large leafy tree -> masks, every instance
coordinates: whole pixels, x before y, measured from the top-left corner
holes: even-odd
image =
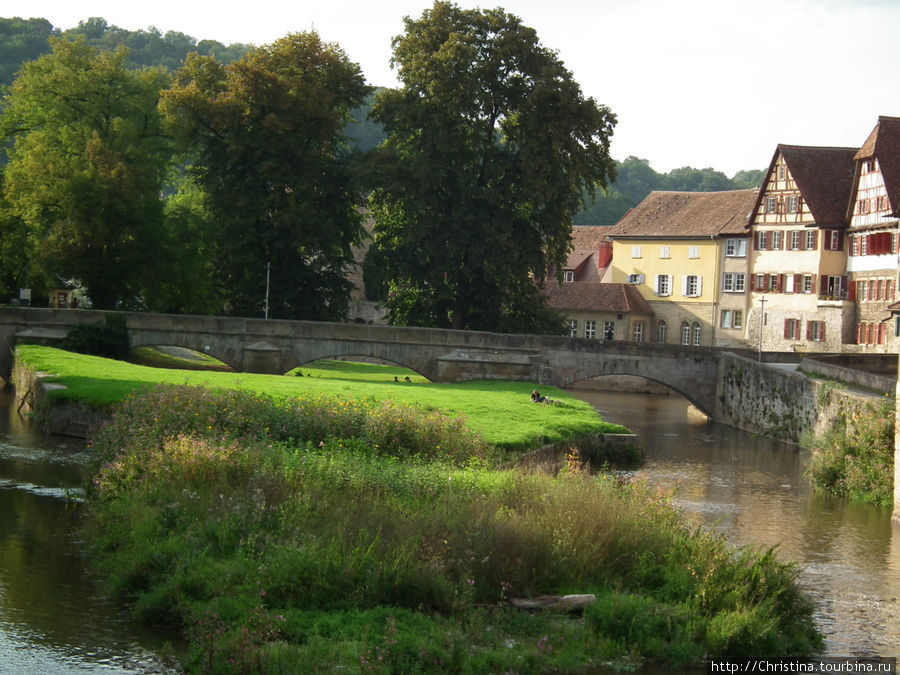
[[[9,211],[7,221],[17,223],[15,233],[25,250],[30,265],[37,265],[50,281],[77,281],[85,287],[96,307],[105,308],[142,296],[154,281],[154,264],[160,257],[158,246],[162,225],[163,206],[160,195],[171,154],[170,143],[161,133],[157,104],[160,91],[168,85],[168,76],[160,69],[129,70],[126,66],[127,49],[102,52],[81,41],[72,42],[51,37],[52,52],[24,65],[5,98],[0,123],[0,137],[14,141],[6,148],[10,160],[4,174],[4,187]]]
[[[225,67],[213,59],[192,54],[175,76],[174,86],[165,94],[163,107],[175,128],[192,141],[191,170],[206,196],[206,208],[214,225],[209,249],[220,288],[233,312],[261,316],[264,307],[267,271],[270,282],[270,316],[282,318],[337,319],[345,315],[351,285],[344,273],[353,261],[351,247],[362,235],[359,199],[353,185],[345,128],[352,110],[363,102],[368,90],[358,66],[350,62],[337,46],[323,43],[316,33],[298,33],[252,51],[246,57]]]
[[[615,169],[608,148],[616,118],[607,108],[586,97],[554,52],[540,45],[536,32],[502,10],[466,10],[446,2],[437,2],[418,19],[405,18],[405,33],[393,40],[393,60],[403,87],[379,93],[372,114],[388,134],[377,164],[381,186],[372,194],[376,240],[394,283],[389,304],[395,321],[459,328],[502,330],[540,330],[545,325],[539,289],[549,267],[561,268],[567,254],[573,216],[582,208],[583,191],[606,186]]]

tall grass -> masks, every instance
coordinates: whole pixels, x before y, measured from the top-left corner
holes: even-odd
[[[677,666],[699,662],[704,655],[803,655],[821,646],[808,601],[796,586],[797,569],[768,551],[733,550],[721,537],[687,528],[664,490],[585,473],[575,455],[557,477],[488,468],[486,444],[452,419],[400,407],[322,399],[287,402],[245,392],[163,387],[131,397],[91,442],[102,463],[94,481],[91,532],[97,558],[115,592],[134,603],[139,618],[178,625],[192,640],[189,667],[216,672],[304,672],[339,669],[354,672],[520,672],[592,670],[605,663],[632,664],[645,659]],[[529,614],[509,607],[510,597],[594,592],[599,600],[580,617],[549,613]]]

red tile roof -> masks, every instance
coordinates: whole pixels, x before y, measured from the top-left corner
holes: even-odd
[[[623,216],[616,225],[606,229],[610,238],[705,238],[727,234],[746,234],[745,228],[758,194],[756,188],[730,191],[712,192],[675,192],[653,191],[639,204]]]
[[[634,313],[652,315],[652,309],[634,285],[615,283],[600,283],[572,282],[563,284],[548,283],[544,290],[549,306],[559,310],[592,311],[600,311],[622,313]]]
[[[863,145],[853,158],[858,161],[872,158],[876,158],[882,174],[892,211],[895,216],[900,214],[900,118],[896,117],[879,116],[877,124]]]

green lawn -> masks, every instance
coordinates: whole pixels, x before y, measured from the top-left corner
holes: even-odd
[[[562,441],[590,433],[627,433],[624,427],[604,422],[590,405],[552,387],[541,387],[541,393],[559,402],[554,405],[539,405],[531,402],[530,395],[535,383],[486,380],[458,383],[431,383],[407,370],[369,364],[353,364],[331,361],[319,362],[300,367],[303,377],[292,375],[276,376],[245,373],[161,369],[68,352],[46,346],[20,345],[16,349],[18,361],[28,364],[34,370],[49,373],[47,381],[62,383],[67,388],[49,392],[53,399],[82,401],[101,408],[119,402],[132,390],[161,383],[197,385],[223,389],[242,389],[266,394],[274,398],[306,396],[388,399],[429,409],[439,409],[464,416],[469,426],[480,433],[488,443],[503,447],[521,448]],[[403,380],[408,373],[412,382]]]

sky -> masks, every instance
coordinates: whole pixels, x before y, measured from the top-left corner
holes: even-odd
[[[778,144],[860,147],[875,126],[879,115],[900,116],[900,44],[895,34],[900,21],[900,0],[457,0],[456,5],[468,8],[502,8],[535,29],[543,46],[556,51],[585,94],[611,109],[618,119],[610,151],[617,161],[633,156],[648,160],[662,174],[678,167],[713,168],[730,176],[742,169],[767,169]],[[131,30],[153,28],[226,43],[268,44],[292,32],[315,30],[326,41],[338,44],[374,86],[397,86],[397,80],[390,66],[391,38],[403,32],[403,17],[418,17],[433,4],[430,0],[218,0],[155,0],[132,2],[117,0],[12,0],[2,11],[3,16],[42,17],[63,30],[91,17],[102,17],[110,24]]]

